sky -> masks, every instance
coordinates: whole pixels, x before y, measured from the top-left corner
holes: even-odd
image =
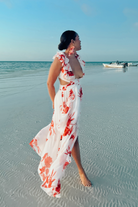
[[[138,61],[138,0],[82,0],[0,0],[0,61],[52,61],[52,58],[58,50],[58,46],[61,34],[66,30],[74,30],[78,33],[81,40],[82,50],[78,52],[85,61],[130,61],[128,60]]]

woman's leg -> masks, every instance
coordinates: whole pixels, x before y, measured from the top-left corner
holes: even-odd
[[[86,174],[83,168],[81,163],[80,152],[78,138],[77,136],[77,139],[72,150],[72,155],[75,161],[78,168],[79,173],[80,177],[81,180],[83,185],[86,186],[91,186],[91,183],[89,179],[88,179]]]

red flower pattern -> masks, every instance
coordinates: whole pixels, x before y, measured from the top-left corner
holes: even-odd
[[[52,189],[54,198],[55,196],[56,198],[56,195],[60,194],[61,187],[60,180],[59,178],[58,180],[57,187],[53,188]]]
[[[61,187],[60,180],[59,178],[57,186],[55,190],[57,193],[61,193],[60,192]]]
[[[52,183],[56,180],[52,177],[54,177],[56,173],[56,170],[55,173],[53,169],[51,175],[47,176],[46,175],[46,180],[45,181],[42,185],[42,187],[47,188],[51,188],[52,187]]]
[[[69,97],[73,100],[75,99],[75,93],[74,95],[72,88],[69,93]]]
[[[79,99],[78,97],[82,98],[83,92],[82,94],[82,89],[79,85],[79,80],[77,81],[77,85],[74,76],[74,75],[68,61],[67,62],[65,55],[61,54],[57,56],[60,61],[62,64],[62,70],[61,68],[62,77],[67,78],[69,78],[70,82],[66,85],[61,87],[60,100],[62,100],[60,107],[60,114],[64,114],[65,120],[67,120],[66,124],[63,129],[63,133],[59,134],[57,138],[61,140],[66,136],[67,136],[68,144],[64,152],[62,151],[64,143],[62,140],[57,146],[56,156],[62,155],[59,153],[63,153],[64,160],[61,166],[61,175],[64,170],[69,163],[67,160],[67,156],[71,156],[72,145],[74,144],[75,139],[77,130],[75,125],[77,124],[76,121],[77,114],[78,112],[70,110],[74,102],[75,98]],[[59,195],[60,194],[61,186],[59,173],[57,173],[57,169],[54,165],[55,158],[49,156],[49,153],[51,153],[51,149],[47,147],[51,146],[51,142],[50,141],[54,142],[55,137],[54,135],[54,139],[50,139],[55,133],[56,126],[57,128],[56,121],[59,121],[58,127],[59,125],[60,127],[60,118],[57,120],[53,118],[49,128],[49,132],[47,135],[45,132],[47,131],[44,131],[44,143],[44,154],[42,157],[39,169],[39,173],[43,181],[42,187],[44,187],[46,192],[49,192],[51,188],[50,196],[52,192],[52,195],[55,197]],[[39,135],[38,137],[36,136],[30,143],[31,147],[39,153],[40,153],[42,144]],[[73,85],[76,84],[77,89],[79,89],[79,90],[78,94],[74,93],[74,86],[72,87],[68,87],[72,85]],[[53,112],[53,117],[57,116],[56,115],[56,111]],[[80,61],[80,59],[78,55],[75,57]],[[69,92],[68,97],[67,96],[67,95],[68,91]],[[66,100],[64,100],[64,97],[66,97]],[[83,63],[84,66],[84,62],[83,62],[79,63]],[[46,190],[48,187],[48,191]]]
[[[61,96],[64,97],[64,94],[62,90]]]
[[[75,113],[75,111],[72,115],[68,115],[69,117],[68,121],[67,122],[67,126],[69,126],[74,119],[73,117]]]
[[[50,131],[50,135],[51,137],[52,133],[55,133],[54,126],[54,121],[52,120],[49,130]]]
[[[75,124],[70,123],[75,119],[73,117],[75,113],[75,112],[71,115],[67,115],[70,117],[69,118],[67,122],[66,127],[62,136],[64,136],[71,135],[71,134],[73,130],[73,125]]]
[[[64,166],[63,164],[63,169],[67,168],[66,167],[69,163],[70,162],[65,162]]]
[[[48,157],[48,153],[45,153],[42,159],[41,158],[41,163],[43,164],[40,164],[44,166],[38,170],[40,170],[40,175],[42,176],[42,180],[45,181],[49,172],[49,169],[52,163],[52,159],[49,155]]]
[[[66,153],[64,154],[71,156],[71,151],[69,151],[70,149],[69,145],[67,150],[66,148]]]
[[[38,145],[37,140],[35,137],[30,143],[29,143],[32,148],[36,151],[36,147],[38,152],[39,154],[41,150],[40,149]]]
[[[82,87],[81,87],[78,95],[80,98],[81,99],[83,94],[82,89]]]
[[[75,139],[75,135],[73,133],[70,138],[71,139],[75,140],[73,139]]]
[[[62,68],[61,71],[63,74],[65,72],[64,68]]]
[[[64,100],[63,105],[60,105],[60,108],[62,112],[62,114],[67,114],[69,110],[70,106],[69,108]]]
[[[47,167],[48,169],[51,165],[52,163],[52,159],[49,155],[48,157],[48,153],[45,153],[45,154],[42,159],[41,162],[43,162],[44,161],[46,169]]]
[[[73,72],[71,71],[66,71],[66,73],[70,76],[74,76]]]
[[[63,136],[65,136],[70,135],[73,130],[73,125],[70,129],[67,125],[64,131]]]

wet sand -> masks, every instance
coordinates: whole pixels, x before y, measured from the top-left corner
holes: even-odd
[[[87,174],[93,185],[94,186],[89,188],[82,186],[78,174],[76,165],[72,157],[72,163],[67,166],[65,176],[61,183],[62,187],[61,192],[62,197],[59,199],[50,197],[40,189],[41,182],[37,170],[40,158],[32,149],[28,144],[41,128],[50,123],[53,111],[50,99],[47,92],[45,78],[42,74],[31,79],[30,85],[28,85],[22,90],[10,96],[2,97],[0,101],[1,112],[0,119],[1,148],[0,153],[0,206],[5,207],[57,207],[73,207],[77,206],[82,207],[101,207],[112,206],[116,207],[131,206],[138,206],[138,143],[138,98],[137,94],[138,84],[138,68],[130,68],[125,73],[121,70],[104,70],[101,65],[101,69],[99,73],[93,73],[91,69],[86,70],[86,74],[82,83],[84,96],[82,102],[80,122],[79,138],[82,162]]]

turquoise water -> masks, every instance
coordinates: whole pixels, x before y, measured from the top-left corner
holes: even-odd
[[[0,61],[0,79],[12,77],[17,77],[25,75],[29,75],[29,74],[33,75],[37,73],[38,72],[46,72],[46,75],[50,67],[51,63],[52,62],[46,62],[28,61]],[[91,62],[86,62],[86,67],[85,65],[86,70],[88,69],[92,70],[93,73],[98,72],[99,72],[98,69],[103,69],[103,62]],[[138,63],[138,61],[129,61],[133,63],[133,64]],[[105,63],[110,63],[108,62],[104,62]]]
[[[23,91],[28,87],[28,89],[36,86],[42,84],[46,84],[48,73],[51,63],[52,62],[22,61],[0,61],[0,96],[3,97],[19,93]],[[101,73],[112,71],[123,72],[128,72],[131,67],[124,69],[119,70],[117,69],[111,69],[111,70],[103,68],[103,62],[86,62],[85,71],[84,71],[87,78],[88,79],[89,79],[89,75],[93,74],[94,75]],[[138,67],[133,67],[132,69],[138,69]],[[135,62],[132,63],[136,63],[136,60]]]
[[[34,87],[34,82],[35,84],[35,85],[42,84],[47,81],[46,80],[46,79],[51,62],[0,62],[0,95],[1,97],[10,96],[15,94],[20,93],[27,89]],[[36,80],[36,82],[33,81]]]
[[[37,62],[21,61],[1,61],[0,64],[0,79],[2,78],[15,77],[24,75],[33,74],[37,72],[44,71],[48,71],[49,68],[51,64],[51,62]]]

